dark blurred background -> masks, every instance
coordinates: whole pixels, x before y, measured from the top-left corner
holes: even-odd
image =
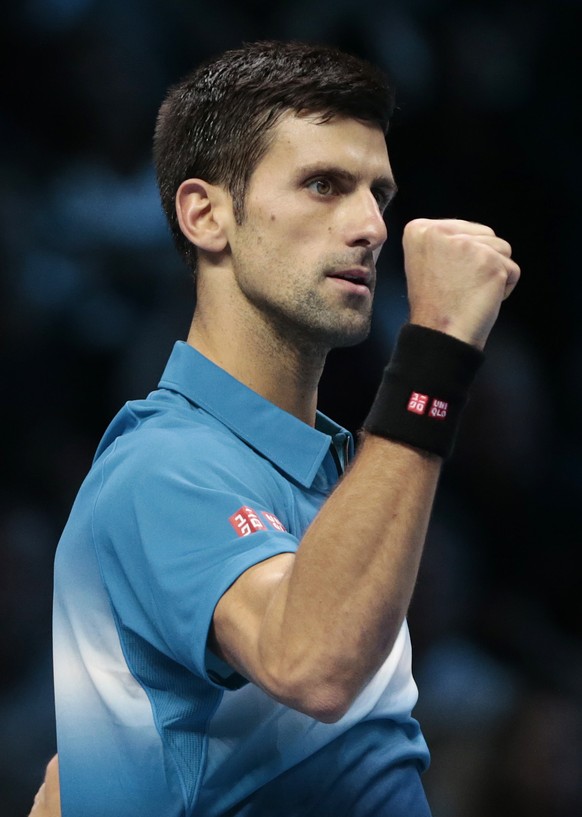
[[[154,389],[174,339],[185,337],[192,309],[192,282],[171,244],[158,202],[150,156],[154,119],[166,88],[202,59],[248,39],[294,38],[333,43],[382,65],[392,79],[399,102],[388,146],[401,192],[389,216],[390,239],[381,260],[377,309],[372,337],[360,347],[332,354],[321,391],[321,408],[355,431],[364,418],[398,327],[406,315],[400,239],[404,224],[414,216],[461,217],[489,224],[512,243],[524,277],[499,319],[454,455],[446,467],[410,619],[416,649],[414,668],[420,691],[418,711],[434,756],[426,780],[436,817],[579,817],[582,813],[582,612],[579,559],[582,474],[580,429],[582,334],[579,318],[582,163],[579,109],[581,3],[567,0],[461,2],[453,0],[246,0],[21,0],[3,7],[0,31],[0,368],[2,425],[0,515],[0,817],[27,815],[46,763],[55,749],[50,648],[52,561],[59,534],[104,427],[123,402]]]

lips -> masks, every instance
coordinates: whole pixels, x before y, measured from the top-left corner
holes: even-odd
[[[357,268],[353,269],[345,270],[334,272],[327,276],[334,279],[344,280],[353,284],[370,288],[372,280],[372,274],[367,270]]]

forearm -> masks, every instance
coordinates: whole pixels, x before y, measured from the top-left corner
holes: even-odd
[[[370,436],[365,441],[353,468],[325,505],[304,537],[289,575],[274,595],[265,617],[261,642],[261,657],[267,667],[271,660],[283,662],[276,672],[277,677],[297,678],[298,689],[303,678],[309,677],[321,694],[332,699],[321,704],[342,707],[342,701],[350,700],[381,664],[389,653],[408,609],[415,583],[441,466],[441,459],[388,440]]]

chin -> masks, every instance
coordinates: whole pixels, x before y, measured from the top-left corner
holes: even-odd
[[[331,348],[345,348],[357,345],[364,342],[369,336],[370,330],[369,328],[364,332],[346,334],[337,337]]]
[[[330,349],[335,348],[345,348],[360,344],[368,338],[371,328],[371,320],[367,320],[355,321],[347,325],[340,327],[328,327],[326,334],[326,344]]]

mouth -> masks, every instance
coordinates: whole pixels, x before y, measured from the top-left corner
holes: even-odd
[[[356,292],[370,292],[373,284],[373,276],[369,270],[361,268],[354,268],[331,273],[326,277],[343,284],[344,287]]]

